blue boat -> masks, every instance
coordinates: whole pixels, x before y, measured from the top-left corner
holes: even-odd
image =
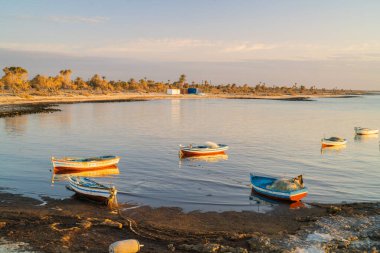
[[[274,199],[288,201],[298,201],[307,196],[308,192],[307,188],[303,186],[302,177],[301,175],[300,177],[302,188],[295,190],[290,190],[282,191],[284,190],[271,189],[270,186],[271,186],[279,179],[277,178],[259,176],[253,175],[251,172],[250,177],[251,182],[252,186],[252,189],[257,193],[264,196]]]

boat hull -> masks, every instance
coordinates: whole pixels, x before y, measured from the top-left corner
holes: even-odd
[[[105,168],[117,165],[120,159],[119,157],[115,157],[115,158],[97,161],[83,161],[85,162],[77,161],[73,161],[62,159],[58,159],[52,158],[53,168],[54,166],[55,170],[61,170],[59,171],[65,170],[76,171],[87,170]]]
[[[332,141],[324,140],[322,139],[321,143],[322,147],[328,147],[339,146],[343,146],[347,144],[347,140],[341,141]]]
[[[76,195],[77,196],[81,198],[89,199],[90,200],[101,203],[107,204],[108,200],[108,198],[99,196],[94,196],[89,194],[79,193],[75,191],[74,191]]]
[[[229,147],[227,145],[223,144],[218,144],[218,147],[212,148],[205,146],[198,146],[190,147],[192,146],[185,147],[181,147],[179,153],[180,157],[187,157],[204,156],[223,155],[225,155]]]
[[[74,191],[77,195],[92,200],[105,203],[108,203],[108,200],[112,197],[113,193],[112,193],[110,188],[97,188],[89,187],[78,184],[78,181],[74,179],[71,177],[69,177],[69,186],[70,190]],[[115,191],[114,195],[116,196],[117,192]]]
[[[289,196],[279,196],[266,194],[260,191],[261,190],[256,190],[253,186],[252,188],[253,192],[262,196],[276,200],[282,201],[286,201],[295,202],[299,201],[307,196],[308,194],[307,192],[295,195]]]
[[[189,151],[181,150],[181,156],[186,157],[204,156],[220,155],[224,155],[226,154],[225,151],[210,151],[206,152],[206,151],[201,152],[197,151]]]
[[[282,201],[287,201],[294,202],[298,201],[302,199],[308,195],[308,191],[306,187],[305,188],[293,191],[279,191],[268,189],[267,190],[266,186],[270,185],[278,179],[274,178],[264,177],[255,176],[251,174],[250,177],[251,177],[252,191],[253,191],[258,194],[266,197],[269,198]]]

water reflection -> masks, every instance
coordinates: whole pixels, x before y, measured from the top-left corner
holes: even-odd
[[[81,156],[106,153],[129,157],[120,162],[121,174],[111,178],[121,190],[132,194],[124,196],[126,201],[157,206],[168,206],[177,205],[190,211],[200,207],[188,203],[233,203],[237,205],[221,205],[223,210],[244,210],[248,202],[249,190],[245,187],[252,169],[262,174],[277,175],[294,175],[300,173],[308,173],[310,192],[308,201],[328,203],[346,201],[378,201],[380,194],[377,175],[380,164],[378,142],[354,143],[344,149],[327,148],[322,150],[323,156],[319,153],[320,146],[318,141],[323,133],[331,133],[347,136],[354,142],[353,128],[359,118],[369,125],[380,126],[378,111],[380,107],[380,97],[366,97],[362,99],[347,100],[341,99],[322,99],[313,104],[286,103],[278,101],[252,100],[183,100],[177,101],[161,100],[138,103],[120,103],[60,105],[62,111],[52,114],[36,114],[14,118],[0,118],[0,145],[1,167],[0,186],[11,187],[18,193],[36,196],[40,194],[60,198],[68,195],[64,187],[57,187],[51,192],[50,185],[51,173],[46,173],[50,165],[50,154]],[[220,159],[217,163],[200,160],[181,160],[188,169],[178,170],[177,143],[210,139],[218,139],[235,147],[227,160]],[[203,211],[216,210],[213,204],[205,204],[199,209]]]
[[[105,177],[113,175],[119,175],[120,173],[119,169],[117,165],[113,165],[105,168],[100,169],[96,169],[79,171],[61,170],[54,168],[52,172],[52,184],[56,181],[64,181],[70,176],[92,177]]]
[[[28,116],[19,116],[15,117],[8,117],[4,118],[5,125],[4,126],[6,132],[10,135],[22,135],[26,132],[27,128],[28,120]]]
[[[178,125],[179,125],[180,121],[181,105],[181,100],[177,99],[179,100],[171,100],[171,120],[173,124]]]
[[[338,145],[340,146],[335,146],[321,147],[321,152],[322,156],[324,154],[337,154],[342,152],[346,147],[346,145]]]
[[[254,201],[257,205],[268,206],[277,206],[282,205],[280,206],[286,207],[290,209],[295,209],[304,208],[307,206],[301,201],[292,202],[284,201],[279,201],[272,199],[266,197],[257,193],[253,190],[251,190],[251,194],[249,198],[251,202]]]
[[[226,154],[222,154],[218,155],[206,156],[202,156],[184,157],[180,157],[180,160],[185,161],[197,161],[212,162],[210,163],[216,162],[228,160],[228,155]]]
[[[370,135],[355,135],[354,140],[356,142],[365,142],[373,140],[378,139],[379,135],[377,134],[372,134]]]
[[[228,155],[226,154],[219,154],[221,155],[203,156],[185,157],[179,157],[179,168],[180,168],[184,165],[192,166],[192,164],[197,163],[203,163],[201,162],[208,163],[215,163],[228,160]]]

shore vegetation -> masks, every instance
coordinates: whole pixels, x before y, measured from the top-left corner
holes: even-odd
[[[202,93],[215,94],[231,94],[244,95],[267,96],[296,95],[342,95],[355,93],[355,91],[335,88],[333,89],[317,88],[314,84],[308,87],[296,83],[285,86],[268,85],[262,82],[255,84],[247,84],[239,85],[235,83],[217,84],[212,84],[211,81],[193,82],[187,82],[187,78],[185,74],[181,74],[177,81],[157,81],[146,78],[138,80],[131,78],[127,81],[119,80],[109,80],[104,76],[97,74],[86,80],[81,77],[72,78],[72,70],[68,69],[61,70],[56,76],[49,76],[38,74],[29,80],[29,72],[24,68],[17,66],[11,66],[3,68],[4,73],[0,80],[0,92],[21,96],[36,95],[46,96],[67,93],[71,93],[83,95],[100,94],[105,94],[118,92],[143,93],[166,93],[166,90],[176,88],[180,89],[193,88],[198,88]]]

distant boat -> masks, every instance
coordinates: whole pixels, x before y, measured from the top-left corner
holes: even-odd
[[[356,134],[359,135],[369,135],[378,134],[379,132],[379,130],[377,129],[372,129],[359,127],[355,127],[354,129]]]
[[[322,147],[326,147],[337,146],[346,145],[347,143],[347,139],[345,139],[338,137],[331,137],[329,138],[323,138],[321,141]]]
[[[55,169],[60,170],[81,170],[96,169],[103,168],[115,165],[119,162],[120,158],[121,157],[113,156],[100,156],[98,157],[80,158],[66,157],[62,158],[58,158],[52,157],[52,162]]]
[[[307,196],[308,192],[307,188],[303,186],[302,175],[295,179],[286,180],[282,180],[277,178],[260,176],[256,176],[251,173],[250,178],[252,186],[253,191],[269,198],[286,201],[298,201]],[[294,184],[298,186],[297,188],[286,188],[284,189],[274,188],[273,185],[278,182],[288,182]]]
[[[179,150],[180,157],[205,156],[217,155],[224,154],[229,149],[228,145],[222,144],[218,144],[211,142],[207,142],[203,145],[197,145],[181,146],[180,144],[180,152]]]
[[[116,197],[117,191],[115,187],[108,187],[94,181],[88,178],[84,177],[69,177],[69,184],[68,188],[73,191],[77,194],[92,200],[103,202],[109,204],[110,204],[110,202],[116,201]]]

